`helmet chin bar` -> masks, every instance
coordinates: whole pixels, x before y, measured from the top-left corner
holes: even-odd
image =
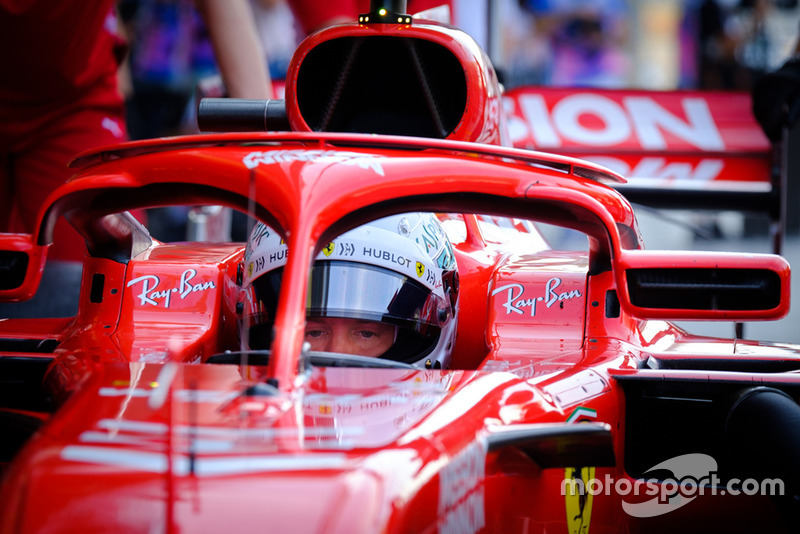
[[[433,351],[437,346],[441,338],[441,330],[435,332],[432,337],[425,337],[417,333],[398,327],[398,334],[395,342],[389,350],[380,356],[380,358],[407,363],[418,363],[423,364],[427,368],[441,368],[442,364],[437,360],[426,359]]]

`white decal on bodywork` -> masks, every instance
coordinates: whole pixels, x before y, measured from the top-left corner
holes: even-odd
[[[518,100],[521,116],[512,114],[509,119],[509,129],[513,143],[531,135],[537,149],[559,148],[570,142],[588,146],[613,146],[634,137],[643,150],[665,150],[670,148],[665,133],[704,151],[724,151],[726,146],[706,101],[700,98],[686,97],[681,99],[682,114],[668,110],[652,98],[645,96],[628,96],[620,103],[602,95],[587,93],[575,93],[560,99],[549,112],[545,96],[529,94],[519,96]],[[600,126],[588,127],[586,121],[590,116]],[[513,112],[513,101],[509,106]]]
[[[186,270],[181,274],[179,286],[167,289],[158,289],[160,282],[160,278],[155,275],[146,275],[138,277],[128,282],[126,287],[130,287],[141,283],[141,290],[138,295],[141,305],[148,305],[158,306],[163,299],[164,307],[169,308],[172,294],[177,293],[180,298],[184,299],[191,293],[203,291],[217,287],[213,281],[202,282],[196,284],[190,283],[197,274],[196,270],[191,268]]]
[[[274,150],[272,151],[260,151],[247,154],[243,159],[244,165],[249,169],[253,169],[262,164],[270,164],[299,161],[304,162],[316,162],[325,160],[346,165],[354,165],[364,169],[370,169],[382,177],[384,172],[377,156],[359,153],[330,150]]]
[[[485,510],[484,489],[485,467],[487,452],[486,440],[478,439],[454,456],[440,473],[440,485],[438,514],[441,522],[439,530],[440,534],[462,534],[478,532],[485,527]]]
[[[333,453],[302,456],[293,455],[245,456],[226,456],[206,458],[202,457],[194,459],[194,475],[200,477],[225,476],[240,474],[283,471],[298,471],[324,469],[340,469],[344,466],[346,458],[344,454]],[[141,472],[166,473],[168,466],[167,454],[157,452],[149,452],[96,446],[70,445],[61,450],[61,458],[70,461],[109,466]],[[173,471],[175,475],[186,476],[189,472],[190,459],[188,455],[176,454],[173,458]]]
[[[545,285],[544,295],[533,298],[523,298],[525,292],[525,288],[522,284],[516,283],[504,285],[492,291],[492,296],[500,293],[505,292],[506,301],[501,305],[505,308],[507,315],[514,313],[520,314],[524,314],[523,308],[530,308],[530,316],[535,316],[537,302],[544,302],[548,309],[557,302],[581,297],[581,291],[576,289],[566,292],[557,292],[556,289],[560,286],[562,282],[560,278],[551,278]]]

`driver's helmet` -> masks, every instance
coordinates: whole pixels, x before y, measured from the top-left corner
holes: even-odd
[[[431,368],[448,368],[455,339],[458,293],[458,276],[453,249],[438,218],[433,213],[408,213],[384,218],[346,232],[325,246],[312,267],[306,310],[308,318],[325,317],[366,320],[386,323],[397,326],[394,344],[379,357]],[[245,254],[244,286],[251,302],[246,315],[249,349],[269,349],[283,268],[287,260],[288,249],[280,235],[269,226],[259,223],[251,231]]]

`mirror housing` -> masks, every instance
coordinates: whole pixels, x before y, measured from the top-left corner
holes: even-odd
[[[0,301],[23,301],[31,298],[36,292],[40,283],[46,259],[47,246],[36,244],[32,235],[26,234],[0,233]]]
[[[615,262],[616,282],[621,306],[631,315],[640,318],[685,320],[770,320],[782,318],[788,313],[790,305],[790,266],[782,256],[768,254],[624,250]]]

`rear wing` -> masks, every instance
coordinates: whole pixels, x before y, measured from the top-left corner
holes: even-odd
[[[604,165],[628,178],[628,184],[614,185],[632,202],[655,208],[726,210],[767,214],[772,222],[776,253],[780,253],[780,246],[785,224],[785,165],[752,113],[752,97],[746,92],[614,90],[569,88],[520,87],[506,92],[504,104],[509,117],[511,141],[515,147],[555,152],[588,160]]]

